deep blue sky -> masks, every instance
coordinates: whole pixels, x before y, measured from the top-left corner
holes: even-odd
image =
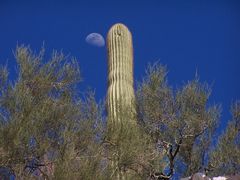
[[[44,40],[47,53],[50,53],[52,49],[61,50],[65,53],[76,57],[79,61],[84,81],[81,86],[81,92],[89,86],[96,90],[96,95],[98,99],[104,98],[106,93],[107,83],[107,70],[106,47],[102,48],[91,46],[85,42],[85,38],[89,33],[96,32],[101,33],[105,38],[109,28],[114,24],[118,22],[122,22],[128,26],[133,35],[134,50],[135,80],[141,80],[144,74],[145,69],[148,63],[158,61],[167,66],[169,71],[168,77],[170,84],[174,87],[180,87],[183,83],[194,78],[196,70],[200,76],[201,81],[206,81],[213,85],[213,91],[210,99],[211,103],[222,103],[223,111],[222,122],[224,127],[226,120],[230,118],[229,109],[231,102],[240,97],[240,2],[228,0],[223,1],[219,0],[205,1],[203,0],[195,1],[147,0],[121,0],[117,1],[111,0],[108,1],[90,0],[83,2],[83,0],[55,0],[33,0],[29,1],[19,0],[0,0],[0,64],[5,64],[7,60],[12,74],[11,79],[15,76],[15,66],[13,51],[17,44],[26,44],[31,46],[35,50],[39,50]]]

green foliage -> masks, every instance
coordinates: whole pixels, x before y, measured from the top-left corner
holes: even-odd
[[[147,71],[147,76],[138,87],[137,94],[137,101],[139,120],[145,130],[153,139],[161,151],[165,153],[165,161],[167,162],[167,166],[163,169],[157,170],[163,173],[165,169],[170,169],[166,177],[171,177],[178,165],[176,162],[179,160],[187,166],[185,173],[187,175],[197,171],[204,166],[204,156],[211,143],[213,134],[216,127],[219,115],[219,110],[218,106],[213,106],[207,107],[207,103],[210,93],[209,87],[205,84],[201,84],[197,78],[189,82],[175,92],[168,84],[166,78],[166,68],[157,64],[149,67]]]
[[[239,152],[240,146],[239,132],[240,124],[240,104],[238,100],[232,107],[233,117],[226,130],[221,136],[215,149],[212,145],[220,114],[220,107],[216,105],[209,105],[209,98],[211,90],[206,83],[200,83],[198,76],[176,90],[169,86],[166,76],[167,72],[166,67],[157,64],[148,67],[145,78],[138,85],[136,92],[136,100],[133,104],[136,108],[136,112],[129,112],[134,109],[128,107],[124,109],[118,108],[121,118],[114,124],[109,123],[106,127],[105,107],[104,103],[97,103],[92,92],[87,92],[81,97],[76,87],[81,79],[77,60],[58,52],[53,52],[50,60],[45,60],[44,48],[38,53],[32,52],[30,48],[25,46],[21,46],[16,49],[15,57],[18,65],[17,78],[14,83],[9,80],[7,67],[0,67],[0,165],[10,168],[15,174],[18,179],[35,179],[39,176],[46,179],[131,179],[161,179],[170,179],[175,174],[188,176],[205,167],[213,168],[212,174],[220,175],[224,174],[233,174],[239,172],[240,156]]]
[[[108,152],[108,158],[111,162],[110,167],[113,173],[111,174],[110,179],[146,179],[151,172],[151,165],[153,161],[160,160],[161,154],[155,150],[154,145],[151,139],[136,123],[136,119],[133,120],[129,118],[137,118],[132,113],[127,110],[122,111],[121,118],[122,124],[117,125],[114,131],[108,130],[105,142],[105,146]]]
[[[240,102],[236,101],[232,106],[232,118],[229,122],[225,131],[220,137],[216,148],[212,153],[210,162],[213,169],[213,170],[212,174],[216,175],[217,174],[236,174],[240,172],[240,120]]]
[[[15,56],[18,64],[18,78],[12,86],[7,80],[7,73],[6,68],[1,68],[1,95],[0,99],[1,107],[1,126],[0,133],[1,157],[0,162],[2,166],[7,166],[13,169],[17,177],[29,176],[35,171],[40,171],[42,176],[52,176],[53,172],[44,173],[42,169],[50,164],[54,165],[55,172],[58,172],[60,162],[69,165],[70,161],[82,153],[89,153],[89,157],[97,147],[95,136],[99,128],[98,126],[100,118],[96,119],[99,115],[99,108],[91,94],[87,96],[86,100],[78,100],[75,86],[80,80],[80,76],[78,64],[75,59],[64,56],[63,53],[54,52],[50,60],[44,63],[43,59],[44,55],[44,49],[38,54],[33,53],[29,47],[21,46],[17,48]],[[65,174],[66,177],[71,171]]]

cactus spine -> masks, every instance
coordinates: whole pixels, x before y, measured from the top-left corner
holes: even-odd
[[[108,121],[108,125],[118,126],[119,124],[123,124],[121,116],[124,110],[135,112],[133,103],[135,99],[133,85],[133,55],[132,36],[130,32],[126,26],[118,23],[112,26],[108,33],[107,39],[108,61],[108,82],[107,103],[107,107],[109,120]]]

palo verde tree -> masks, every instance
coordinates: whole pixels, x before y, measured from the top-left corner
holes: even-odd
[[[138,86],[137,93],[138,121],[147,134],[151,136],[156,148],[162,153],[164,154],[162,161],[166,163],[165,167],[161,169],[157,168],[152,164],[152,168],[153,176],[157,177],[160,179],[170,179],[176,172],[184,175],[190,175],[193,173],[198,171],[205,166],[205,160],[210,145],[212,141],[212,137],[218,121],[219,115],[219,107],[214,105],[212,106],[206,106],[210,95],[210,88],[204,83],[200,83],[197,77],[183,86],[183,87],[175,91],[168,85],[166,77],[167,72],[165,67],[157,64],[152,66],[149,66],[146,72],[146,76]]]
[[[238,100],[232,107],[233,117],[226,130],[220,137],[218,144],[213,148],[212,144],[216,128],[219,123],[220,109],[218,105],[209,105],[208,101],[211,91],[207,83],[201,83],[197,77],[177,89],[173,89],[167,82],[167,71],[165,67],[158,64],[148,67],[144,78],[138,85],[135,93],[136,97],[136,112],[121,110],[120,114],[122,121],[118,128],[113,131],[109,131],[106,125],[105,110],[105,103],[97,103],[94,97],[94,93],[85,92],[83,96],[78,93],[79,89],[76,87],[81,79],[79,68],[77,60],[58,52],[54,52],[48,61],[44,57],[44,48],[37,54],[28,47],[24,46],[18,46],[14,55],[17,61],[17,79],[13,82],[9,79],[7,67],[0,67],[0,166],[10,169],[15,175],[17,179],[32,179],[42,177],[42,179],[84,179],[88,180],[95,179],[116,179],[116,175],[120,179],[171,179],[175,175],[188,176],[198,172],[202,169],[211,167],[212,173],[218,175],[239,173],[239,118],[240,106]]]
[[[90,93],[84,100],[79,99],[76,90],[76,86],[80,79],[79,67],[76,59],[66,56],[62,53],[54,52],[49,60],[44,63],[44,49],[41,50],[39,54],[32,52],[30,48],[25,46],[20,46],[16,48],[15,57],[18,65],[17,78],[14,83],[9,81],[7,67],[2,67],[0,72],[0,163],[2,167],[7,167],[13,171],[17,179],[28,179],[37,176],[41,176],[47,179],[57,178],[60,174],[64,180],[73,177],[88,177],[91,179],[90,173],[84,174],[89,171],[95,171],[94,167],[99,166],[91,159],[80,160],[82,156],[87,157],[96,156],[98,144],[95,137],[100,134],[99,123],[100,120],[99,107]],[[81,167],[75,165],[76,157],[78,157]]]
[[[221,174],[228,175],[232,175],[239,174],[240,172],[240,150],[239,152],[240,146],[240,102],[236,100],[236,102],[232,104],[231,112],[232,114],[232,118],[228,123],[227,127],[224,133],[220,136],[218,141],[217,146],[211,153],[210,166],[212,170],[211,174],[216,175]]]

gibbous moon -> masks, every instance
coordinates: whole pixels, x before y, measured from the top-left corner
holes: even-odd
[[[93,33],[89,34],[86,38],[86,42],[91,45],[99,47],[103,47],[105,45],[105,41],[102,35],[98,33]]]

